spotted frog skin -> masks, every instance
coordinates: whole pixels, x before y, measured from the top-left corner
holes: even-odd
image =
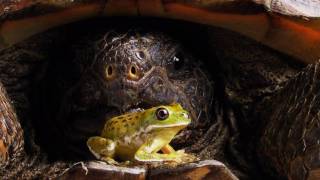
[[[166,106],[158,106],[142,111],[133,112],[115,117],[107,121],[102,131],[101,136],[90,137],[87,142],[87,145],[92,153],[99,159],[111,163],[115,163],[114,159],[126,160],[143,162],[158,161],[169,161],[182,162],[184,158],[191,155],[185,153],[182,150],[176,151],[169,145],[170,142],[178,132],[186,127],[191,121],[188,112],[182,108],[180,104],[173,104]],[[161,150],[164,154],[156,153]]]

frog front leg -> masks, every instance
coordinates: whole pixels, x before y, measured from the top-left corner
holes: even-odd
[[[140,147],[135,154],[134,158],[138,161],[143,162],[167,161],[174,161],[178,163],[179,163],[183,162],[186,158],[190,156],[182,151],[174,151],[174,149],[164,140],[160,138],[154,138],[156,139],[151,139],[149,140]],[[160,149],[164,151],[165,154],[156,153],[160,150]]]
[[[186,154],[184,150],[180,150],[176,151],[174,149],[171,145],[168,144],[166,145],[165,146],[161,148],[162,153],[165,154],[169,154],[173,153],[180,154],[184,156],[189,158],[189,160],[193,159],[194,160],[198,159],[194,156],[190,154]]]
[[[174,148],[168,144],[166,145],[165,146],[161,148],[161,150],[164,154],[168,154],[173,153],[175,152]]]
[[[104,161],[110,164],[118,164],[114,159],[116,143],[113,141],[112,140],[97,136],[93,137],[90,137],[87,142],[87,145],[89,149],[94,155],[96,158]]]

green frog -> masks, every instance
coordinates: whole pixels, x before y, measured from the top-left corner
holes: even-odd
[[[188,112],[182,108],[180,104],[174,104],[154,107],[146,110],[127,113],[113,118],[107,121],[102,131],[101,136],[90,137],[87,142],[87,146],[96,158],[112,164],[118,163],[113,159],[117,159],[125,161],[154,162],[170,161],[178,163],[182,163],[187,159],[196,159],[195,156],[186,153],[182,150],[176,151],[169,144],[178,132],[186,127],[190,124],[191,120]],[[162,153],[158,153],[161,149]]]

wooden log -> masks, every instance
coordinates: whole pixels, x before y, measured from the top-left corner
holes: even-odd
[[[64,180],[71,180],[75,179],[78,180],[97,179],[101,180],[106,179],[120,179],[118,180],[126,179],[139,180],[146,179],[159,180],[168,179],[172,180],[177,179],[184,179],[201,180],[205,179],[222,180],[237,180],[238,178],[222,163],[218,161],[214,160],[205,160],[195,163],[191,163],[175,167],[161,166],[150,168],[149,169],[144,166],[124,167],[109,165],[103,162],[99,161],[95,161],[84,163],[78,163],[65,172],[59,179]]]
[[[210,179],[217,180],[234,180],[238,179],[224,164],[218,161],[214,160],[204,160],[206,161],[201,161],[197,163],[191,163],[180,167],[174,168],[153,169],[149,170],[147,179],[158,180],[168,179],[171,180],[187,179],[198,180]]]
[[[64,173],[59,179],[64,180],[84,180],[89,179],[91,180],[96,179],[103,180],[118,179],[120,180],[125,179],[140,180],[145,179],[146,173],[146,169],[142,167],[119,167],[111,165],[109,165],[103,162],[99,161],[90,161],[92,162],[82,163],[78,163],[76,164]]]

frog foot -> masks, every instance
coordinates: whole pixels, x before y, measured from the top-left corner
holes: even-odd
[[[112,158],[108,157],[103,157],[101,158],[100,159],[110,165],[116,165],[117,166],[121,164]]]
[[[180,164],[188,163],[198,161],[199,159],[199,158],[192,154],[185,153],[185,151],[183,150],[179,150],[173,153],[175,154],[174,156],[176,157],[175,161]]]

